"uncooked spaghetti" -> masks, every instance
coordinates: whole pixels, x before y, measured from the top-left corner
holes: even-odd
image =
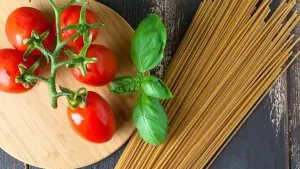
[[[174,99],[162,102],[169,116],[169,132],[168,141],[163,145],[156,147],[149,145],[141,140],[136,132],[129,143],[116,168],[143,168],[207,168],[232,136],[251,113],[265,94],[276,80],[300,53],[293,55],[292,49],[299,41],[299,37],[295,38],[291,33],[300,20],[299,16],[295,13],[289,15],[296,2],[292,1],[284,1],[271,16],[269,6],[272,0],[263,0],[258,6],[258,0],[203,0],[175,56],[172,61],[166,74],[164,80],[174,94]]]

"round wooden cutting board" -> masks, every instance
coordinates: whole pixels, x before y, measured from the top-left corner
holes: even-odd
[[[111,105],[115,114],[117,122],[117,131],[113,138],[110,142],[103,144],[95,144],[87,142],[76,134],[69,125],[66,112],[67,106],[64,98],[59,98],[59,108],[53,109],[50,104],[50,98],[47,85],[42,82],[38,82],[34,89],[26,94],[16,95],[0,93],[0,147],[16,158],[22,161],[32,165],[44,168],[63,169],[83,167],[97,162],[110,155],[126,142],[132,134],[135,128],[131,119],[135,96],[120,96],[110,93],[107,87],[94,88],[85,86],[90,90],[95,91],[102,95]],[[133,31],[126,21],[111,9],[95,1],[90,1],[88,6],[97,16],[100,21],[107,26],[101,28],[98,38],[94,43],[105,45],[113,51],[117,58],[118,66],[118,76],[123,75],[135,75],[136,71],[132,63],[130,56],[130,42]],[[26,0],[10,0],[8,1],[1,1],[0,12],[0,42],[1,48],[12,48],[5,36],[5,22],[9,14],[15,9],[22,6],[27,6],[34,7],[42,11],[53,21],[53,11],[47,0],[34,0],[30,3]],[[69,70],[61,68],[57,76],[57,84],[75,90],[83,86],[73,78]],[[62,6],[68,2],[68,0],[54,0],[57,5]],[[50,70],[44,69],[42,75],[47,76]]]

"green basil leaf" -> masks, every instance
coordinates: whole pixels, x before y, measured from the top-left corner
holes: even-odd
[[[157,14],[154,14],[144,19],[139,25],[133,36],[131,44],[131,55],[133,62],[139,71],[144,73],[145,72],[150,70],[157,66],[161,61],[163,57],[166,44],[167,35],[165,26],[164,25]]]
[[[142,88],[144,93],[155,98],[162,99],[169,99],[173,97],[173,96],[169,89],[168,88],[161,80],[154,76],[149,76],[145,77],[142,83]]]
[[[110,90],[111,92],[125,95],[129,95],[134,93],[140,90],[141,86],[142,79],[142,75],[140,74],[139,74],[135,77],[123,76],[115,78],[110,84]]]
[[[139,96],[136,103],[134,108],[133,119],[134,122],[138,131],[139,131],[140,135],[144,140],[144,141],[153,145],[159,145],[166,141],[167,137],[168,127],[168,119],[163,107],[162,106],[158,100],[142,92]]]

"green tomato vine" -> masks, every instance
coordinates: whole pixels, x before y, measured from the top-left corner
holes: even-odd
[[[133,120],[142,138],[147,142],[153,145],[159,145],[167,140],[168,124],[168,117],[163,107],[158,99],[171,99],[173,96],[168,87],[159,79],[153,76],[145,76],[144,74],[158,65],[163,59],[167,36],[166,28],[157,14],[153,14],[143,20],[139,25],[133,36],[131,44],[131,57],[133,62],[139,73],[135,77],[123,76],[115,78],[110,84],[110,91],[119,94],[127,95],[139,93],[137,100],[134,107]],[[52,66],[49,78],[34,75],[34,71],[39,67],[42,59],[40,58],[32,67],[28,68],[21,64],[19,66],[20,76],[16,78],[16,82],[21,83],[27,88],[36,84],[38,80],[46,82],[48,84],[51,95],[53,108],[57,108],[57,99],[64,96],[67,100],[70,108],[86,107],[87,89],[81,88],[74,92],[69,89],[60,86],[61,93],[56,90],[56,75],[59,68],[65,66],[68,68],[79,68],[83,76],[87,76],[87,64],[97,62],[97,58],[87,58],[86,53],[92,41],[92,34],[89,35],[88,30],[93,28],[97,28],[103,26],[101,23],[91,24],[86,23],[86,11],[87,3],[84,3],[81,9],[79,23],[69,25],[61,30],[60,25],[60,16],[62,12],[76,2],[82,2],[82,0],[70,0],[64,7],[60,8],[56,6],[53,0],[48,0],[53,8],[55,15],[57,38],[56,46],[53,52],[49,51],[42,44],[49,34],[48,31],[39,35],[36,31],[32,31],[32,37],[24,40],[24,44],[30,45],[24,55],[25,60],[33,50],[38,49]],[[58,62],[59,55],[64,46],[72,41],[76,40],[83,35],[84,45],[80,53],[76,54],[68,50],[63,51],[72,59],[66,61]],[[68,39],[63,41],[60,32],[73,29],[78,32]]]
[[[168,117],[162,105],[158,100],[159,99],[163,100],[172,98],[173,96],[169,88],[161,80],[154,76],[145,76],[145,73],[158,65],[162,61],[164,54],[164,50],[166,45],[167,35],[166,29],[160,18],[157,14],[152,14],[146,18],[140,23],[133,36],[131,43],[131,57],[135,66],[139,72],[135,77],[123,76],[115,78],[110,84],[110,91],[118,94],[127,95],[135,93],[140,93],[135,104],[133,112],[133,120],[140,135],[144,140],[144,141],[153,145],[159,145],[163,143],[167,140],[168,126]]]
[[[92,41],[92,34],[88,35],[88,30],[94,28],[98,28],[104,25],[100,23],[92,24],[86,23],[86,15],[87,1],[83,5],[80,14],[80,19],[78,24],[72,24],[68,26],[61,30],[60,21],[60,16],[62,12],[76,2],[82,2],[82,0],[72,0],[60,9],[52,0],[48,0],[51,5],[53,9],[55,14],[56,28],[57,37],[56,46],[53,52],[50,51],[44,47],[42,43],[46,39],[49,34],[49,31],[43,33],[38,35],[36,31],[32,31],[32,37],[28,39],[25,39],[23,43],[29,46],[27,50],[24,55],[24,60],[29,56],[31,52],[37,49],[42,52],[43,56],[46,58],[47,62],[51,64],[51,70],[49,78],[34,75],[33,72],[37,69],[41,62],[41,58],[31,67],[28,70],[24,65],[20,64],[19,68],[21,75],[15,79],[17,83],[22,83],[24,87],[28,88],[32,85],[36,84],[38,80],[43,81],[47,83],[51,94],[52,108],[58,108],[57,100],[59,97],[66,96],[69,104],[69,108],[75,108],[79,106],[85,107],[86,103],[87,91],[85,88],[81,88],[74,92],[66,88],[60,86],[61,93],[56,90],[56,76],[57,72],[60,67],[65,66],[68,68],[79,68],[83,76],[87,76],[87,71],[86,66],[90,63],[94,63],[98,61],[96,58],[87,58],[86,55],[88,49]],[[76,40],[83,35],[84,45],[80,53],[76,54],[69,50],[63,51],[72,59],[62,62],[58,62],[59,55],[64,46],[70,42]],[[77,30],[77,33],[72,36],[68,39],[63,41],[61,35],[61,31],[72,30]]]

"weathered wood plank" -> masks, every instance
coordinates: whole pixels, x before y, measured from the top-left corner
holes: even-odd
[[[150,0],[120,0],[116,1],[106,0],[96,0],[109,7],[115,11],[120,15],[134,28],[136,28],[139,23],[142,19],[150,14]]]
[[[4,151],[1,148],[0,150],[0,168],[3,169],[26,169],[27,165],[24,163],[19,161],[12,157]]]
[[[124,145],[121,149],[116,152],[109,157],[98,163],[88,167],[82,168],[83,169],[113,169],[116,165],[125,148],[126,145]]]
[[[291,161],[291,169],[300,169],[300,73],[300,59],[296,59],[298,60],[292,66],[289,72],[289,101],[290,121],[290,133],[291,137],[290,142],[291,148],[290,146],[291,155],[290,153]]]
[[[288,91],[290,118],[290,156],[291,160],[290,167],[292,169],[300,169],[300,60],[299,57],[291,67],[288,72],[289,79],[288,80]],[[298,25],[294,31],[294,33],[298,38],[300,34],[300,26],[298,23]],[[297,0],[296,10],[299,11],[300,9],[300,0]],[[295,52],[300,50],[300,45],[298,44],[295,49]]]
[[[157,13],[162,17],[163,21],[166,26],[168,35],[167,44],[165,51],[165,56],[161,64],[156,67],[151,73],[158,77],[162,78],[164,73],[167,69],[168,66],[178,47],[182,38],[188,27],[188,26],[192,19],[196,11],[198,6],[199,6],[200,0],[152,0],[150,2],[151,8],[151,12]]]

